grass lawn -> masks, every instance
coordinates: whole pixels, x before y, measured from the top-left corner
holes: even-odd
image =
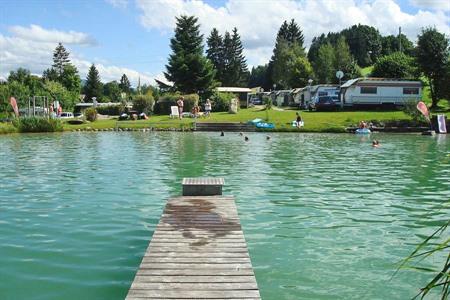
[[[322,112],[316,112],[302,111],[301,115],[306,124],[302,131],[315,132],[344,132],[346,127],[358,124],[359,121],[364,120],[368,121],[373,120],[381,121],[406,120],[410,118],[401,111],[382,111]],[[231,114],[224,112],[212,113],[211,117],[197,119],[198,122],[240,122],[245,123],[256,118],[266,119],[268,116],[269,122],[275,123],[277,130],[284,131],[296,131],[297,129],[291,126],[292,121],[296,119],[296,110],[279,110],[273,109],[267,114],[265,110],[261,107],[253,107],[255,108],[242,109],[236,114]],[[65,130],[83,129],[89,127],[93,129],[99,129],[114,128],[117,126],[121,128],[147,128],[151,127],[164,129],[163,128],[187,129],[192,128],[194,122],[193,118],[171,119],[166,115],[161,116],[151,116],[149,120],[127,121],[117,121],[116,119],[100,120],[90,123],[79,125],[64,124]]]
[[[327,112],[317,112],[301,111],[300,113],[306,125],[300,131],[306,132],[345,132],[345,128],[351,126],[356,126],[361,120],[382,122],[400,120],[410,120],[410,117],[401,111],[349,111]],[[256,118],[259,118],[275,124],[277,131],[298,131],[300,130],[291,125],[296,118],[295,114],[299,110],[280,110],[276,108],[272,109],[267,113],[262,106],[246,109],[242,109],[236,114],[230,114],[226,112],[220,112],[212,113],[211,117],[207,118],[199,118],[197,122],[240,122],[245,123]],[[193,128],[194,119],[190,118],[176,119],[172,119],[167,115],[160,115],[156,116],[151,116],[148,120],[128,121],[117,121],[117,118],[113,119],[99,120],[93,122],[77,125],[64,124],[64,130],[68,131],[91,128],[91,129],[126,128],[152,128],[164,129],[173,128],[179,130],[183,129],[186,130]],[[10,123],[0,123],[0,134],[18,132]],[[439,103],[439,113],[444,112],[450,119],[450,112],[448,109],[448,101],[444,100]],[[425,95],[425,101],[428,101]]]

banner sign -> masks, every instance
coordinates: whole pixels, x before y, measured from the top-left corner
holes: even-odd
[[[14,97],[10,97],[10,103],[13,109],[16,116],[17,117],[19,117],[19,112],[16,99]]]
[[[416,106],[419,111],[423,114],[426,119],[430,122],[430,118],[428,109],[425,103],[421,101],[419,101]]]

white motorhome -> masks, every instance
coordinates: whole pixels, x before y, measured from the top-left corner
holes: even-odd
[[[421,99],[422,91],[422,83],[419,81],[411,81],[394,79],[378,78],[357,78],[345,82],[341,87],[340,100],[344,106],[378,105],[384,105],[399,106],[403,105],[408,101],[412,100],[417,102]]]
[[[310,108],[313,103],[317,101],[319,97],[328,96],[335,96],[338,100],[337,96],[339,95],[339,85],[327,84],[318,84],[320,85],[309,86],[302,88],[292,90],[294,95],[294,100],[296,104],[303,108]]]

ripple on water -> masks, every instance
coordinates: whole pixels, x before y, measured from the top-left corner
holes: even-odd
[[[368,139],[349,135],[305,134],[274,134],[268,143],[264,134],[250,134],[250,143],[244,143],[238,134],[229,133],[223,138],[216,134],[142,133],[121,133],[109,132],[88,134],[73,133],[5,136],[0,138],[0,159],[2,166],[0,181],[0,299],[124,299],[168,196],[180,194],[180,178],[195,176],[224,176],[226,181],[225,194],[235,194],[240,216],[263,299],[410,299],[429,277],[427,273],[415,271],[403,271],[391,279],[399,261],[411,252],[416,244],[448,218],[450,193],[450,159],[446,158],[450,142],[449,137],[427,138],[403,135],[378,135],[383,147],[373,150]]]

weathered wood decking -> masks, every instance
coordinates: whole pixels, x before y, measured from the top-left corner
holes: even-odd
[[[217,196],[185,196],[170,199],[167,203],[159,223],[156,228],[154,234],[132,284],[126,299],[260,299],[259,292],[233,197]]]

